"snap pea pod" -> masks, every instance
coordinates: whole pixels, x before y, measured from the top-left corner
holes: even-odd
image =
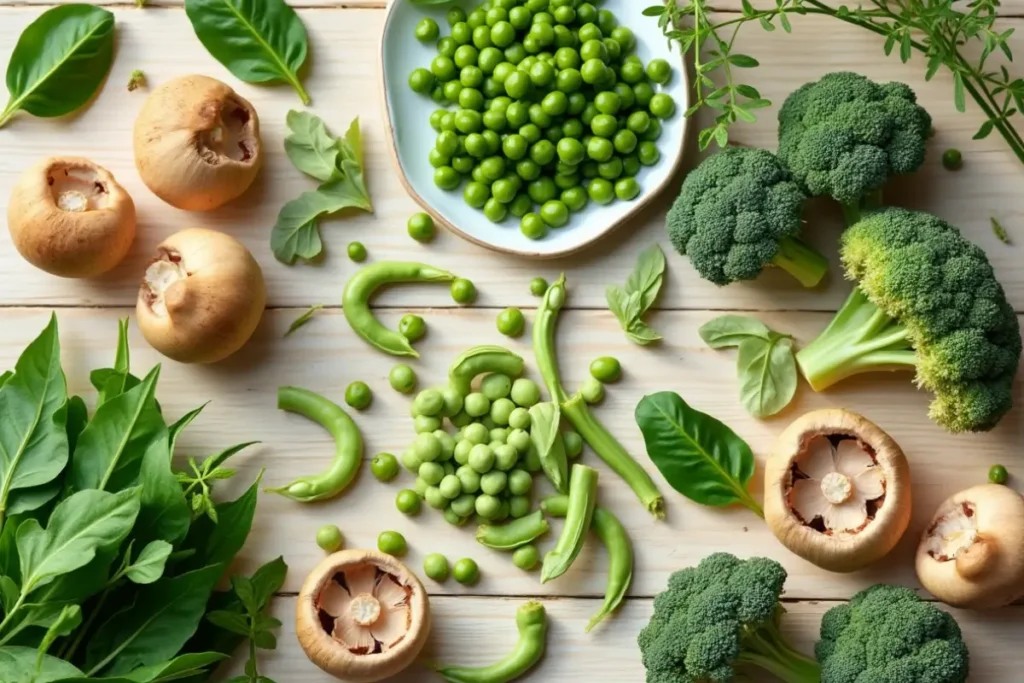
[[[345,287],[342,299],[344,315],[352,329],[369,344],[386,353],[397,356],[419,357],[404,335],[388,328],[375,318],[370,308],[369,301],[378,288],[388,285],[415,282],[449,282],[457,278],[454,274],[422,263],[382,261],[364,267],[351,277]]]
[[[564,273],[557,281],[549,287],[537,311],[533,329],[533,348],[538,368],[552,398],[561,404],[561,412],[598,456],[630,486],[647,510],[658,519],[665,518],[664,500],[650,476],[641,466],[592,414],[588,406],[578,395],[570,399],[561,381],[555,350],[555,335],[558,313],[564,305],[566,297],[565,277]]]
[[[566,520],[555,548],[547,553],[544,558],[541,571],[541,584],[559,577],[567,571],[582,549],[587,531],[590,527],[597,498],[598,473],[595,469],[576,463],[571,469]]]
[[[482,524],[478,528],[476,535],[476,540],[483,545],[497,550],[513,550],[521,546],[528,544],[549,531],[549,525],[542,512],[538,510],[535,512],[505,524],[497,525]]]
[[[568,491],[569,476],[567,452],[559,430],[561,412],[557,402],[537,403],[529,409],[531,424],[530,438],[543,470],[558,492],[564,493]]]
[[[296,387],[285,386],[278,389],[278,409],[299,414],[319,424],[327,430],[335,440],[336,448],[335,456],[329,468],[322,473],[300,477],[289,484],[276,488],[266,488],[266,492],[279,494],[299,502],[310,502],[328,499],[341,493],[352,482],[358,471],[362,460],[363,444],[361,435],[355,423],[341,407],[316,393]]]
[[[629,536],[619,520],[609,511],[600,507],[595,507],[591,527],[606,548],[609,556],[608,577],[604,602],[601,608],[588,623],[584,631],[587,632],[612,613],[621,603],[632,581],[634,558],[634,552]],[[553,517],[562,518],[566,516],[570,499],[565,495],[555,495],[543,500],[541,504],[542,511]]]
[[[477,376],[489,373],[500,373],[514,379],[522,375],[525,365],[523,358],[504,347],[493,345],[483,345],[468,349],[454,360],[449,370],[449,384],[465,397],[471,392],[472,382]]]
[[[509,654],[497,663],[484,667],[438,667],[437,672],[449,683],[508,683],[522,676],[540,661],[543,656],[546,642],[547,620],[544,607],[540,602],[531,601],[518,608],[516,615],[516,623],[519,637],[515,647]]]

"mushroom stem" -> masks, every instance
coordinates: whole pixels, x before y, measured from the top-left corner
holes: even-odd
[[[823,477],[820,487],[823,495],[828,502],[834,505],[839,505],[849,500],[853,494],[853,487],[849,478],[844,474],[837,472],[830,472]]]
[[[998,560],[998,548],[983,535],[979,535],[969,547],[962,551],[956,556],[955,563],[957,573],[962,577],[969,580],[975,579],[985,575],[990,566]]]
[[[187,271],[179,258],[175,258],[168,253],[152,263],[145,272],[144,280],[150,299],[149,304],[154,313],[161,316],[168,316],[168,292],[172,286],[188,277]]]
[[[361,626],[366,627],[372,626],[379,620],[381,613],[381,607],[379,601],[373,596],[369,594],[360,594],[352,600],[349,611],[352,619]]]
[[[83,212],[89,209],[89,200],[82,192],[76,191],[65,191],[58,196],[57,205],[61,210],[68,212]]]

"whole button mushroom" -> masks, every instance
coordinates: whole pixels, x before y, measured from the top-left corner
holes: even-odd
[[[147,99],[136,121],[134,129],[134,152],[138,172],[149,189],[166,202],[180,209],[199,211],[212,210],[242,195],[253,182],[262,164],[262,148],[258,116],[251,104],[222,82],[200,75],[191,75],[175,79],[154,90]]]
[[[985,484],[975,486],[955,494],[942,503],[923,533],[916,555],[917,575],[922,585],[938,599],[950,605],[966,608],[985,609],[1005,606],[1024,595],[1024,497],[1003,485]]]
[[[909,465],[901,449],[888,434],[860,415],[839,408],[809,412],[791,424],[778,439],[766,464],[764,512],[766,521],[779,541],[791,551],[818,566],[831,571],[848,572],[860,569],[880,559],[892,550],[907,528],[911,514]]]
[[[139,326],[148,343],[161,353],[175,360],[186,363],[213,363],[228,357],[242,347],[257,328],[265,308],[266,294],[262,271],[250,252],[233,237],[212,230],[192,228],[175,233],[158,246],[158,256],[147,268],[138,296],[136,312]]]
[[[419,654],[426,642],[430,628],[429,598],[422,584],[408,568],[392,556],[373,550],[345,550],[328,556],[308,576],[299,594],[296,612],[296,628],[299,641],[309,659],[326,672],[349,683],[370,683],[391,677],[408,667]]]
[[[108,171],[87,159],[67,156],[48,158],[26,170],[14,186],[8,208],[8,226],[15,247],[24,258],[38,268],[54,275],[72,278],[96,277],[114,268],[128,252],[135,237],[136,213],[132,199]]]

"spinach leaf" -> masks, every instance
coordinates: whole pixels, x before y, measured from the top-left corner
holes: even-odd
[[[163,540],[175,544],[184,539],[189,529],[191,517],[186,499],[171,466],[169,439],[165,432],[151,443],[142,458],[139,481],[142,489],[139,515],[132,535],[136,541],[144,544],[154,540]]]
[[[722,315],[704,324],[699,330],[700,337],[712,348],[717,349],[731,347],[737,347],[744,341],[752,337],[766,341],[770,339],[772,332],[768,327],[758,320],[752,317],[736,315]]]
[[[529,410],[531,421],[530,439],[536,450],[543,469],[548,478],[559,492],[567,493],[569,483],[567,455],[560,432],[561,410],[556,401],[535,404]]]
[[[618,320],[628,339],[639,345],[647,345],[663,338],[642,320],[642,316],[653,306],[662,287],[666,265],[664,254],[659,245],[655,244],[639,254],[637,262],[624,287],[609,285],[606,289],[606,298],[609,308]]]
[[[85,4],[68,4],[55,7],[45,12],[25,29],[14,49],[7,69],[6,82],[10,95],[8,103],[0,115],[0,128],[21,110],[40,117],[56,117],[65,115],[83,106],[101,85],[109,70],[113,59],[114,29],[114,15],[109,11]]]
[[[136,669],[125,675],[123,680],[138,683],[162,683],[166,681],[177,681],[186,677],[204,673],[207,668],[228,658],[225,654],[214,652],[194,653],[181,655],[170,661]]]
[[[77,445],[77,441],[81,433],[88,422],[89,417],[88,413],[88,409],[83,399],[79,396],[71,396],[68,401],[67,407],[66,430],[69,447],[69,453],[73,453]]]
[[[226,564],[231,561],[241,549],[251,529],[257,502],[259,486],[263,474],[262,470],[257,478],[247,491],[234,501],[218,504],[215,511],[219,520],[216,524],[207,517],[200,518],[192,525],[182,548],[193,549],[197,552],[186,562],[186,568],[193,568],[218,563]]]
[[[283,0],[185,0],[185,10],[199,40],[210,53],[240,80],[250,83],[269,83],[286,82],[296,90],[304,104],[309,105],[311,100],[299,80],[299,71],[307,60],[308,40],[304,25],[293,9]]]
[[[180,435],[182,431],[186,428],[198,417],[208,404],[207,402],[192,410],[187,413],[180,418],[168,428],[169,434],[169,448],[170,452],[169,459],[173,454],[177,439]]]
[[[114,367],[94,370],[90,374],[90,382],[98,392],[97,401],[97,407],[129,390],[138,384],[139,380],[130,374],[130,353],[128,345],[128,319],[119,319],[118,341],[116,349]]]
[[[71,677],[81,677],[82,673],[78,668],[65,661],[49,655],[43,656],[37,668],[38,655],[34,648],[9,646],[0,648],[0,681],[7,683],[50,683]]]
[[[721,506],[740,503],[763,518],[763,510],[746,489],[755,469],[755,460],[749,445],[722,422],[689,406],[679,395],[672,392],[660,392],[644,397],[636,407],[635,418],[644,438],[648,455],[671,486],[690,499],[704,505]]]
[[[312,306],[293,321],[283,337],[287,337],[309,322],[323,308],[323,304],[317,304]]]
[[[296,169],[322,182],[326,182],[340,178],[339,161],[340,150],[337,140],[328,131],[322,119],[309,113],[292,110],[288,112],[286,120],[290,133],[285,139],[284,145],[288,158]]]
[[[3,417],[3,427],[0,431],[0,525],[10,509],[31,510],[45,502],[37,495],[32,495],[32,500],[19,506],[15,505],[19,491],[54,482],[67,463],[69,454],[66,426],[68,400],[65,379],[61,366],[57,317],[52,316],[46,328],[23,352],[16,364],[14,374],[0,389],[0,413]]]
[[[161,540],[155,540],[145,545],[139,555],[124,568],[123,573],[131,582],[142,585],[151,584],[163,577],[167,560],[173,550],[173,546],[168,542]]]
[[[171,578],[165,578],[140,589],[134,603],[117,612],[104,623],[90,640],[86,653],[85,667],[89,676],[105,675],[110,676],[124,675],[138,668],[165,662],[176,654],[195,631],[205,611],[207,600],[224,570],[224,564],[214,564]]]

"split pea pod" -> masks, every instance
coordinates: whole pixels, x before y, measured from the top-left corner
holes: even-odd
[[[568,459],[563,439],[559,430],[561,413],[558,402],[543,402],[530,407],[529,412],[531,420],[530,438],[543,470],[559,493],[567,493],[569,481]]]
[[[267,488],[267,492],[279,494],[299,502],[310,502],[328,499],[341,493],[352,481],[358,472],[362,460],[363,446],[361,435],[355,423],[341,407],[316,393],[296,387],[285,386],[278,389],[278,409],[299,414],[317,423],[326,429],[334,439],[336,446],[335,456],[329,468],[321,473],[297,478],[289,484],[276,488]]]
[[[484,667],[438,667],[437,672],[449,683],[508,683],[522,676],[538,663],[544,654],[547,629],[547,620],[544,606],[540,602],[531,601],[518,608],[516,615],[516,623],[519,635],[515,648],[505,657],[497,663]]]
[[[565,278],[564,273],[547,291],[537,311],[533,329],[533,347],[537,366],[552,398],[560,403],[562,413],[584,440],[605,463],[629,485],[648,511],[658,519],[664,518],[664,500],[650,476],[641,466],[592,414],[588,406],[578,395],[570,399],[561,381],[555,349],[555,336],[558,315],[566,300]]]
[[[609,558],[609,564],[604,602],[601,608],[588,623],[584,631],[587,632],[612,613],[621,603],[632,581],[634,558],[634,552],[629,536],[619,520],[609,511],[600,507],[595,507],[591,527],[606,548]],[[552,517],[563,518],[567,514],[569,502],[568,496],[556,495],[542,500],[541,509]]]
[[[523,358],[504,347],[493,345],[482,345],[467,350],[455,359],[449,369],[449,384],[465,397],[471,392],[472,382],[477,376],[490,373],[500,373],[514,379],[518,377],[523,373],[525,365]]]
[[[538,510],[535,512],[505,524],[497,525],[482,524],[478,528],[476,535],[476,540],[483,545],[497,550],[513,550],[521,546],[528,544],[549,531],[549,525],[542,512]]]
[[[559,577],[567,571],[582,549],[587,532],[591,525],[597,497],[598,472],[594,469],[580,464],[574,464],[571,471],[567,507],[566,520],[555,548],[546,554],[543,561],[541,573],[541,584]]]
[[[371,310],[369,301],[377,290],[383,286],[406,283],[450,282],[456,278],[454,274],[425,264],[413,262],[382,261],[364,267],[351,277],[344,289],[342,300],[344,314],[351,328],[369,344],[386,353],[397,356],[418,357],[418,353],[414,350],[407,338],[397,331],[389,329],[376,319]]]

